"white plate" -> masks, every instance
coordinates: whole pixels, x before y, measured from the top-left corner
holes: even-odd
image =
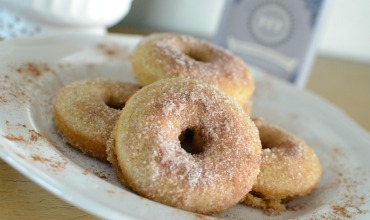
[[[127,81],[134,81],[130,65],[130,52],[140,37],[116,35],[102,36],[71,35],[4,42],[0,44],[0,157],[26,176],[62,199],[88,212],[106,219],[197,219],[202,216],[173,208],[145,199],[127,190],[118,182],[110,165],[93,160],[68,147],[56,132],[52,120],[53,100],[59,88],[73,81],[86,78],[103,77]],[[260,219],[264,218],[281,219],[298,217],[302,219],[350,218],[368,219],[370,214],[370,194],[369,173],[370,160],[367,159],[370,154],[370,135],[363,130],[338,109],[309,93],[297,90],[291,86],[258,71],[254,71],[257,87],[254,99],[254,115],[263,117],[303,138],[315,151],[321,160],[324,172],[317,189],[309,196],[292,201],[292,207],[298,210],[284,212],[275,217],[268,217],[259,210],[242,205],[238,205],[217,216],[239,219]]]

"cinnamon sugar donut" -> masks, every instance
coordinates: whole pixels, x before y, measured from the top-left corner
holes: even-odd
[[[128,83],[104,79],[95,79],[93,80],[86,80],[74,82],[62,88],[56,97],[54,111],[54,122],[57,129],[63,137],[71,146],[80,150],[86,154],[97,159],[105,161],[107,156],[106,151],[106,143],[114,126],[119,116],[120,110],[132,94],[139,90],[139,86]]]
[[[263,118],[257,118],[252,120],[254,121],[258,129],[263,148],[262,153],[262,161],[260,171],[257,180],[252,189],[251,193],[249,193],[244,201],[245,204],[265,209],[285,210],[285,202],[289,201],[292,197],[303,196],[309,194],[315,188],[319,181],[322,173],[322,169],[318,158],[312,149],[303,142],[302,140],[288,132],[274,125],[269,124]]]
[[[109,149],[110,160],[114,162],[117,171],[122,172],[120,178],[124,184],[142,196],[167,205],[198,213],[207,214],[220,212],[240,202],[250,190],[258,174],[261,157],[261,145],[256,127],[247,114],[232,100],[214,86],[196,81],[176,78],[160,80],[143,88],[132,96],[122,111],[113,133],[113,147]],[[180,140],[192,135],[199,146],[188,149],[184,149]]]
[[[153,34],[143,39],[136,47],[132,55],[132,67],[137,80],[143,85],[147,85],[161,79],[166,78],[181,77],[199,80],[212,84],[218,87],[242,106],[244,105],[248,110],[251,104],[245,105],[251,98],[255,88],[252,76],[246,64],[240,59],[229,52],[206,41],[189,36],[166,33],[160,34]]]

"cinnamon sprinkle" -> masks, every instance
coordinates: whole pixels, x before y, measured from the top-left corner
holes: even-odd
[[[45,73],[48,72],[53,72],[53,71],[50,66],[45,63],[36,63],[28,62],[30,63],[26,63],[19,66],[16,70],[19,74],[26,74],[33,77],[39,77]]]

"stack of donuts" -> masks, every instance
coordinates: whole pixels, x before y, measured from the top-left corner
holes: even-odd
[[[316,187],[322,172],[320,163],[313,150],[297,137],[261,118],[250,119],[251,107],[251,100],[255,87],[251,73],[243,61],[229,52],[206,41],[189,36],[165,33],[146,36],[134,49],[131,59],[133,72],[138,82],[134,84],[101,78],[74,82],[62,88],[55,99],[54,118],[55,125],[60,134],[69,145],[94,158],[111,163],[123,185],[140,195],[163,204],[193,212],[204,214],[212,214],[221,212],[237,204],[242,203],[267,210],[285,210],[287,201],[294,197],[307,195]]]

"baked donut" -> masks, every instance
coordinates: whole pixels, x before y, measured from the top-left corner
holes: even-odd
[[[105,79],[94,79],[74,82],[62,88],[56,97],[54,109],[54,122],[57,129],[69,145],[80,150],[84,153],[99,160],[105,161],[107,157],[106,150],[106,141],[110,138],[110,134],[113,129],[115,123],[118,119],[120,111],[123,107],[130,96],[141,88],[133,84]]]
[[[160,33],[150,35],[142,40],[135,48],[132,55],[132,66],[135,76],[140,84],[147,85],[164,78],[183,77],[203,81],[215,85],[241,105],[246,107],[247,112],[251,104],[245,105],[251,98],[255,88],[252,76],[246,64],[240,59],[229,52],[206,41],[189,36],[166,33]]]
[[[216,87],[202,82],[179,78],[160,80],[143,88],[132,96],[122,111],[113,133],[113,147],[109,149],[109,160],[112,161],[123,180],[123,184],[142,196],[161,203],[178,208],[202,214],[210,214],[220,212],[240,202],[250,190],[257,176],[261,159],[261,145],[256,127],[247,114],[233,101]],[[198,145],[192,148],[184,149],[180,139],[185,139],[192,135]]]
[[[263,118],[257,118],[253,120],[257,126],[262,144],[262,161],[260,171],[256,182],[253,186],[252,191],[249,193],[244,201],[245,204],[264,209],[266,210],[271,209],[279,211],[286,209],[285,205],[292,197],[303,196],[308,194],[315,188],[319,181],[322,173],[322,169],[318,158],[312,149],[308,146],[300,139],[292,134],[274,125],[269,124]]]

